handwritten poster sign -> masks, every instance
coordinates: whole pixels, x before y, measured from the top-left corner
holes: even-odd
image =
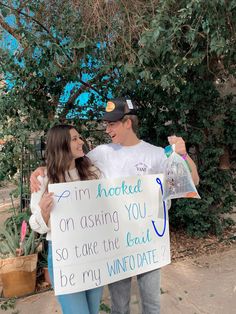
[[[53,254],[55,294],[57,295],[77,292],[97,287],[142,273],[156,269],[170,263],[170,250],[168,216],[167,209],[162,200],[162,175],[146,175],[107,180],[78,181],[74,182],[49,185],[49,191],[54,192],[55,206],[51,215],[52,244]]]

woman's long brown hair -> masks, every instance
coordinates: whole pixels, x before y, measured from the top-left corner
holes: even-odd
[[[46,153],[46,161],[47,175],[50,183],[58,183],[66,181],[65,176],[66,172],[68,172],[73,158],[71,151],[70,145],[71,141],[70,130],[73,129],[77,130],[74,126],[70,125],[56,125],[49,130],[47,134]],[[92,170],[92,163],[88,157],[84,156],[75,160],[75,164],[80,180],[98,179],[98,175],[95,167],[94,166]]]

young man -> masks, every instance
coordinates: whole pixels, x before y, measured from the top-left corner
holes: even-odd
[[[112,143],[98,146],[87,154],[91,160],[100,170],[105,178],[114,178],[137,175],[164,173],[164,162],[166,158],[163,148],[157,147],[139,139],[137,135],[138,124],[137,111],[136,105],[130,100],[123,98],[117,98],[112,100],[108,101],[105,113],[103,119],[106,124],[106,133],[110,136]],[[139,287],[142,305],[142,313],[149,314],[160,314],[160,269],[137,275],[137,280]],[[126,314],[130,313],[129,307],[131,287],[131,277],[109,285],[112,307],[112,314]],[[175,152],[185,157],[188,162],[192,172],[192,177],[196,186],[199,182],[199,178],[196,165],[186,152],[185,141],[180,137],[172,136],[168,138],[170,145],[175,144]],[[37,188],[36,176],[42,173],[37,170],[31,177],[31,181],[33,189]]]

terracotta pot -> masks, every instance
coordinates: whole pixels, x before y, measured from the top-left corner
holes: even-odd
[[[1,259],[0,262],[0,270],[3,287],[3,293],[4,297],[17,297],[29,294],[35,292],[36,279],[36,275],[37,261],[38,257],[37,254],[31,254],[33,255],[14,257],[15,258]]]

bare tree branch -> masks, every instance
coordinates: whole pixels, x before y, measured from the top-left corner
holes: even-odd
[[[4,20],[4,18],[0,12],[0,26],[6,31],[10,34],[18,41],[21,43],[22,38],[18,33],[17,35],[16,30],[9,26]]]

